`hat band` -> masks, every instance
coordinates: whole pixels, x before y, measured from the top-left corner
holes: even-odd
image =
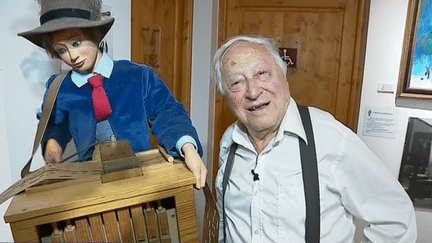
[[[42,15],[41,14],[40,21],[41,25],[42,25],[47,22],[52,20],[67,17],[76,17],[90,20],[91,15],[89,11],[78,9],[66,8],[68,9],[58,9],[49,11]]]

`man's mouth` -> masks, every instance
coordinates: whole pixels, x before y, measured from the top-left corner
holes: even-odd
[[[269,105],[271,103],[269,102],[261,104],[254,106],[253,106],[249,108],[248,107],[248,111],[257,111],[263,109]]]

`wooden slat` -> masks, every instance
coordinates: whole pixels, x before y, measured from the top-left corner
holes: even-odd
[[[89,215],[88,217],[90,224],[93,237],[93,240],[96,242],[104,242],[105,240],[104,228],[102,218],[103,217],[99,214],[92,214],[94,215]]]
[[[52,224],[53,228],[53,232],[51,236],[51,242],[64,242],[64,240],[62,238],[62,232],[58,227],[57,223],[54,223]]]
[[[109,242],[120,242],[120,236],[117,223],[116,212],[114,211],[111,211],[103,213],[103,217],[106,233],[108,243]]]
[[[148,203],[147,202],[145,212],[144,210],[145,215],[148,237],[149,242],[152,243],[160,242],[159,234],[158,229],[157,220],[157,216],[155,211],[153,207]]]
[[[92,240],[91,231],[88,223],[87,218],[83,217],[75,220],[75,225],[77,230],[78,236],[80,242],[91,242]]]
[[[132,226],[131,222],[131,218],[129,210],[129,208],[120,208],[122,209],[118,209],[117,212],[119,227],[122,240],[122,242],[133,242],[134,240]]]
[[[141,205],[134,205],[136,206],[131,206],[131,212],[134,230],[135,236],[135,238],[137,242],[146,243],[148,242],[145,221],[143,211],[143,209]]]
[[[76,242],[78,241],[78,237],[76,229],[76,226],[71,223],[70,220],[67,220],[66,227],[64,229],[64,237],[66,242]]]
[[[159,205],[157,210],[156,211],[157,216],[158,220],[159,236],[160,234],[161,243],[170,243],[171,241],[169,229],[167,214],[166,209],[161,205],[161,201],[159,199],[158,203]]]

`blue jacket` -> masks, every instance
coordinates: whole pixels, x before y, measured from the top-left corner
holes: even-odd
[[[188,135],[196,140],[198,152],[202,157],[202,148],[196,131],[183,105],[177,101],[167,86],[156,74],[152,68],[127,61],[114,61],[114,68],[109,79],[104,78],[104,87],[111,105],[113,113],[108,118],[117,140],[128,140],[135,152],[145,151],[151,149],[149,119],[152,123],[152,130],[159,144],[166,148],[169,153],[176,157],[180,156],[175,146],[177,142],[183,135]],[[77,151],[86,150],[78,155],[80,161],[91,159],[94,148],[85,149],[95,143],[96,129],[96,120],[92,100],[92,86],[88,83],[79,88],[71,81],[71,72],[66,77],[59,91],[52,115],[42,142],[42,152],[44,153],[47,140],[53,138],[59,142],[63,150],[73,137]],[[56,75],[52,75],[47,83],[47,88],[51,85]],[[44,101],[47,95],[46,91]]]

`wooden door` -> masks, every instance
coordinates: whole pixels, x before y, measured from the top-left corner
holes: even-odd
[[[193,0],[132,0],[131,5],[131,58],[134,62],[147,64],[155,69],[157,73],[165,82],[170,88],[177,99],[183,103],[187,111],[190,111],[191,60],[192,40]]]
[[[274,39],[280,48],[298,53],[292,57],[296,60],[295,65],[288,68],[287,79],[289,83],[292,97],[300,104],[318,107],[331,113],[339,120],[355,131],[358,117],[365,47],[366,30],[370,0],[265,0],[220,0],[219,35],[218,41],[220,46],[227,38],[240,34],[249,35],[261,35]],[[215,117],[214,168],[218,168],[219,142],[226,128],[236,120],[230,111],[224,98],[217,92],[216,97]],[[218,171],[214,170],[213,177],[213,182]]]

